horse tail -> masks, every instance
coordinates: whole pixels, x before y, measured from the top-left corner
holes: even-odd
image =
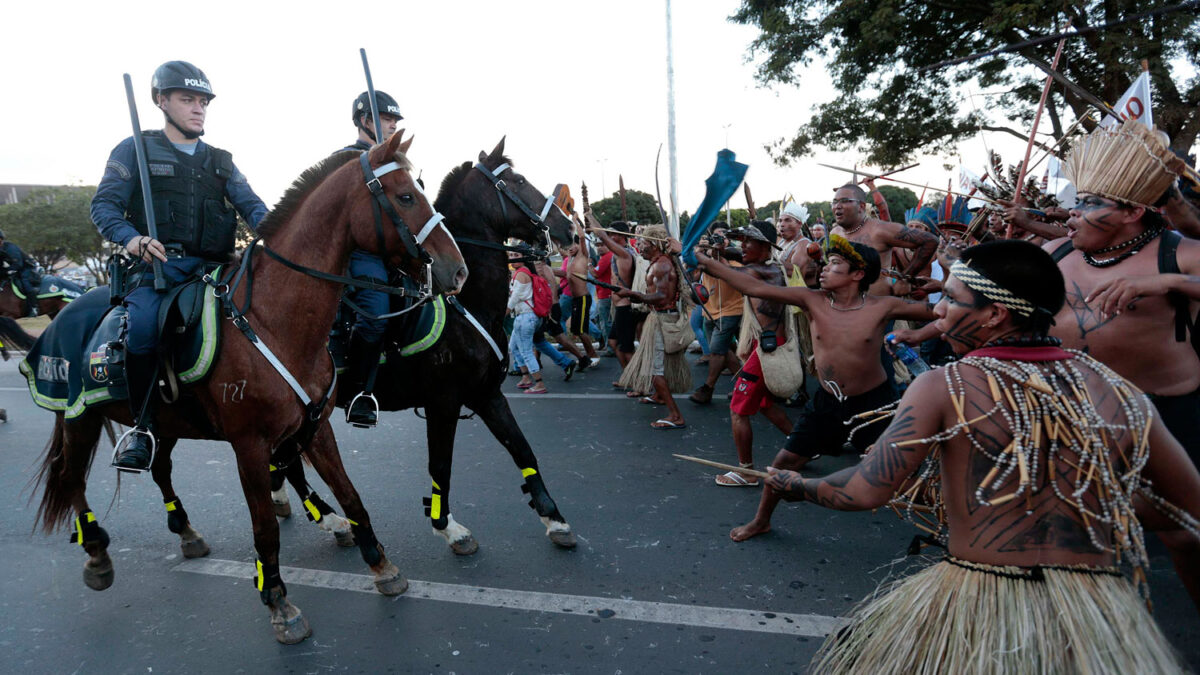
[[[34,490],[39,486],[43,487],[42,499],[35,517],[34,530],[40,524],[44,533],[51,533],[69,521],[72,511],[72,499],[83,484],[100,440],[98,434],[88,450],[81,475],[74,475],[67,465],[66,424],[62,413],[57,413],[52,435],[46,445],[45,452],[40,469],[31,482]]]
[[[0,342],[6,348],[11,347],[24,351],[28,351],[34,344],[35,338],[24,331],[16,321],[7,317],[0,317]],[[5,348],[5,359],[7,360],[7,351]]]

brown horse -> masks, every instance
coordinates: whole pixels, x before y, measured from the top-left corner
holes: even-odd
[[[468,276],[460,253],[444,227],[424,228],[436,214],[413,179],[405,153],[409,145],[398,132],[386,144],[373,148],[361,166],[358,152],[337,153],[304,173],[259,226],[258,233],[267,245],[242,254],[251,258],[246,278],[230,294],[235,305],[245,311],[244,320],[312,401],[324,401],[334,375],[326,343],[344,285],[331,276],[344,273],[352,249],[378,251],[387,263],[399,267],[422,262],[411,258],[412,243],[431,256],[427,270],[434,292],[457,292]],[[156,478],[170,474],[170,450],[178,438],[220,439],[230,442],[235,452],[240,480],[252,518],[260,597],[268,607],[275,636],[281,643],[298,643],[311,633],[299,609],[289,602],[279,573],[279,531],[270,497],[269,466],[273,450],[311,432],[312,438],[306,455],[352,521],[356,540],[382,594],[393,595],[406,591],[407,582],[376,540],[369,517],[344,470],[328,420],[333,401],[319,408],[314,421],[299,396],[241,330],[237,322],[222,322],[221,349],[207,379],[193,386],[189,396],[161,410],[158,426],[162,443],[151,468]],[[113,564],[106,551],[110,540],[87,505],[85,481],[105,418],[131,425],[128,405],[109,401],[68,420],[59,411],[38,480],[45,488],[37,516],[48,533],[66,523],[74,510],[76,533],[89,558],[84,567],[84,582],[99,591],[113,584]],[[180,534],[186,555],[202,555],[208,548],[191,526],[168,481],[162,484],[172,530]],[[377,199],[385,215],[382,228],[374,212]]]
[[[11,280],[0,281],[0,317],[8,317],[16,319],[24,318],[26,314],[26,300],[18,296]],[[39,297],[37,303],[38,314],[47,316],[53,319],[73,298],[65,295],[54,295],[47,297]],[[73,283],[57,277],[51,277],[64,288],[68,289],[75,298],[82,294],[84,289]]]

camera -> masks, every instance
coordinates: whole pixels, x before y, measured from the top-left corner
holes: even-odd
[[[774,330],[763,330],[759,338],[759,346],[764,353],[771,353],[777,349],[778,345],[778,339]]]

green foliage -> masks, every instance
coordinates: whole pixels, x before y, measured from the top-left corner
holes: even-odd
[[[648,193],[635,190],[626,189],[626,202],[628,219],[636,222],[641,225],[660,223],[662,219],[655,197]],[[611,197],[591,202],[590,206],[594,215],[604,227],[608,227],[613,221],[621,220],[621,209],[619,193],[614,193]]]
[[[919,200],[918,194],[907,188],[888,185],[878,186],[879,191],[886,199],[892,221],[904,224],[903,217],[906,210],[915,207]]]
[[[111,249],[99,234],[90,217],[90,202],[95,193],[95,186],[71,186],[67,187],[50,187],[33,191],[21,202],[0,206],[0,230],[4,231],[7,239],[11,240],[48,270],[60,261],[68,260],[87,267],[102,284],[106,278],[104,262]]]
[[[751,55],[762,59],[756,76],[761,84],[799,85],[816,57],[826,58],[838,93],[836,99],[820,104],[811,120],[790,140],[780,140],[771,151],[780,164],[810,154],[818,144],[838,151],[852,149],[865,154],[867,162],[880,167],[898,166],[918,152],[942,152],[982,129],[1024,136],[1031,123],[1045,76],[1029,59],[1051,63],[1057,43],[1049,42],[1015,52],[919,73],[919,68],[1057,32],[1069,21],[1076,30],[1173,4],[1177,0],[1066,0],[1062,3],[1032,3],[1019,0],[966,0],[950,3],[901,0],[744,0],[730,21],[757,27],[760,33],[750,46]],[[1115,102],[1138,74],[1141,58],[1150,61],[1155,123],[1172,137],[1172,148],[1186,152],[1200,133],[1200,78],[1187,79],[1183,74],[1200,66],[1200,15],[1193,10],[1170,13],[1067,40],[1059,69],[1072,81],[1108,102]],[[1048,125],[1058,137],[1062,132],[1061,114],[1068,108],[1079,118],[1089,107],[1079,96],[1057,85],[1047,105]],[[964,84],[999,93],[977,104],[989,114],[1006,117],[1016,128],[990,125],[965,97]]]

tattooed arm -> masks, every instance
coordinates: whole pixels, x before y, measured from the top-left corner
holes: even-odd
[[[786,499],[811,501],[828,508],[851,511],[873,509],[885,505],[905,481],[917,470],[929,451],[929,445],[899,445],[906,441],[928,437],[940,430],[949,403],[944,379],[927,377],[915,380],[908,388],[891,423],[859,464],[822,478],[805,478],[796,472],[771,469],[767,484]]]
[[[913,277],[920,273],[932,260],[938,249],[938,238],[931,234],[918,229],[912,229],[896,223],[884,223],[887,227],[883,230],[885,234],[884,243],[895,248],[914,249],[913,254],[909,263],[902,273],[907,277]]]
[[[903,319],[919,321],[934,321],[937,317],[933,311],[933,307],[929,302],[905,299],[897,297],[892,297],[884,299],[890,303],[888,319]]]

